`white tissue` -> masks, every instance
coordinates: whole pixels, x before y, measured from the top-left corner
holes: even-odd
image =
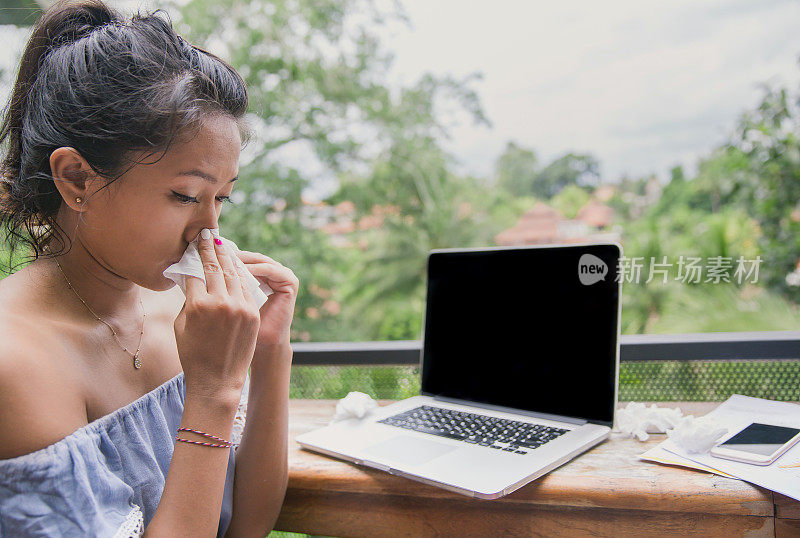
[[[378,403],[368,395],[361,392],[354,391],[348,393],[346,397],[338,401],[333,419],[332,418],[331,423],[351,418],[363,418],[372,412],[373,410],[378,408]]]
[[[165,277],[174,281],[186,296],[186,276],[194,276],[200,279],[205,283],[205,274],[198,249],[199,234],[188,246],[181,259],[176,263],[169,266],[163,273]],[[235,264],[243,270],[242,274],[259,309],[267,300],[268,296],[275,292],[266,283],[262,283],[252,275],[236,254],[239,249],[234,242],[219,235],[219,228],[209,229],[213,237],[219,238]]]
[[[642,441],[646,441],[649,437],[648,433],[662,433],[678,424],[683,416],[680,408],[660,408],[653,404],[648,408],[643,403],[629,402],[626,408],[618,410],[616,415],[618,428],[623,432],[635,437]]]
[[[727,433],[728,429],[717,426],[712,420],[701,417],[697,419],[690,415],[685,417],[672,429],[666,432],[669,438],[677,445],[681,448],[690,453],[704,453],[709,451],[723,435]]]

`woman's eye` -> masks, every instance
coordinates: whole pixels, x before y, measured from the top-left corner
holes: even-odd
[[[174,196],[178,199],[181,204],[187,205],[190,203],[196,203],[199,201],[195,198],[172,191]],[[233,203],[229,196],[221,196],[216,199],[221,202],[226,202]]]
[[[197,202],[196,198],[188,196],[172,191],[174,196],[183,204],[187,204],[193,202]]]

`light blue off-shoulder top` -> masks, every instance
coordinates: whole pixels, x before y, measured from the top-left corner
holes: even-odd
[[[133,402],[82,427],[58,442],[29,454],[0,461],[0,537],[50,536],[138,536],[153,517],[163,491],[185,402],[185,382],[183,372]],[[231,520],[235,453],[231,447],[217,536],[223,536]]]

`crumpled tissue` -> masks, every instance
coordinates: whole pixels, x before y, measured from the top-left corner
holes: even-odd
[[[165,277],[174,281],[186,296],[186,276],[194,276],[200,279],[205,283],[205,274],[198,249],[199,234],[188,246],[181,259],[177,262],[167,267],[163,273]],[[235,253],[239,250],[234,242],[219,235],[219,228],[209,229],[213,237],[219,238],[234,262],[241,269],[250,292],[259,308],[263,305],[274,291],[266,283],[262,283],[247,270],[245,265]]]
[[[703,417],[698,418],[688,415],[682,419],[674,428],[666,432],[668,436],[676,445],[690,453],[704,453],[709,451],[716,443],[720,438],[728,432],[728,428],[721,428],[712,421]]]
[[[644,403],[629,402],[626,408],[618,410],[616,415],[618,428],[623,432],[635,437],[641,441],[646,441],[649,437],[648,433],[663,433],[668,429],[677,425],[683,416],[680,408],[659,408],[653,403],[648,409]]]
[[[338,400],[334,416],[330,423],[332,423],[351,418],[357,418],[362,419],[373,411],[378,408],[377,402],[368,395],[362,392],[354,391],[348,393],[345,398]]]
[[[629,402],[626,408],[617,411],[617,427],[623,432],[635,437],[641,441],[646,441],[649,437],[648,433],[665,433],[676,445],[690,453],[704,453],[714,446],[719,438],[726,433],[727,429],[718,427],[712,420],[703,417],[697,418],[691,415],[684,416],[679,408],[660,408],[653,404],[648,408],[643,403]]]

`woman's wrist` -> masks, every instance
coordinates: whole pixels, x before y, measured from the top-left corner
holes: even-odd
[[[211,398],[204,396],[197,396],[187,392],[183,413],[181,419],[180,427],[202,431],[226,440],[231,440],[232,436],[233,424],[239,401],[230,397],[217,397]],[[185,438],[196,440],[208,441],[208,439],[197,439],[191,434]]]
[[[260,375],[267,375],[278,367],[285,366],[290,367],[293,355],[293,351],[289,343],[285,343],[257,346],[251,364],[251,377],[256,377]]]
[[[266,357],[291,355],[293,351],[289,342],[287,341],[280,342],[277,342],[265,344],[257,343],[255,348],[254,357],[259,356]]]
[[[187,384],[185,402],[185,407],[195,406],[199,408],[204,409],[215,414],[225,415],[229,413],[235,413],[239,403],[242,389],[220,387],[208,388],[192,387]]]

